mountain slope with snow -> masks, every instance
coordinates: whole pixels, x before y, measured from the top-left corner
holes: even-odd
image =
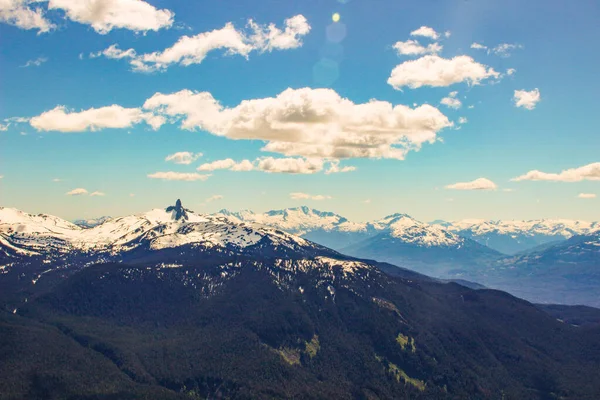
[[[435,224],[464,237],[469,238],[506,254],[514,254],[532,249],[540,245],[552,242],[563,241],[577,235],[585,235],[600,230],[600,223],[563,219],[544,219],[540,220],[518,221],[513,220],[499,221],[473,220],[465,220],[449,222],[435,221]]]

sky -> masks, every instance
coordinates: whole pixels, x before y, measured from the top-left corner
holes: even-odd
[[[220,209],[264,211],[304,205],[340,214],[352,220],[367,221],[400,211],[421,220],[569,218],[600,221],[600,116],[598,112],[600,8],[599,2],[451,0],[409,1],[325,0],[277,1],[73,0],[0,0],[0,205],[70,219],[125,215],[170,205],[178,198],[191,210],[209,213]]]

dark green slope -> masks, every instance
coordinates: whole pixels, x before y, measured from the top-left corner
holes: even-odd
[[[104,389],[107,381],[126,394],[145,389],[156,398],[168,398],[163,393],[186,398],[277,399],[437,399],[597,399],[600,392],[600,330],[577,328],[561,323],[527,302],[493,290],[474,291],[456,284],[387,276],[372,267],[346,272],[341,268],[323,269],[304,259],[283,267],[273,260],[237,259],[228,265],[190,265],[180,268],[161,268],[151,265],[105,265],[84,269],[19,311],[19,321],[27,321],[26,329],[31,338],[17,346],[5,345],[3,368],[9,371],[22,352],[37,354],[54,361],[46,364],[34,357],[21,362],[45,374],[54,374],[66,382],[79,379],[90,393],[116,393]],[[46,394],[67,399],[72,392],[61,386],[50,386]],[[28,389],[36,384],[32,377],[22,372],[18,379]],[[92,354],[85,369],[76,367],[79,354]],[[9,374],[0,374],[0,385],[5,388],[12,381]],[[63,349],[68,358],[57,357],[61,341],[70,345]],[[40,350],[31,350],[27,344],[37,340]]]

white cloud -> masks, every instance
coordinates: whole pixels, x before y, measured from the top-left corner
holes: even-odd
[[[468,121],[469,120],[465,117],[459,117],[458,122],[460,124],[466,124]]]
[[[59,178],[56,178],[52,179],[52,182],[59,183],[57,182],[62,182],[63,180]]]
[[[230,158],[226,159],[218,160],[200,165],[197,169],[199,171],[210,171],[226,169],[229,170],[234,168],[239,165],[237,162]],[[240,164],[246,165],[246,162],[250,162],[247,160],[243,160]],[[238,171],[244,170],[245,169],[235,169]],[[251,170],[251,168],[246,170]],[[251,166],[253,165],[250,163]]]
[[[202,153],[195,153],[184,151],[186,152],[178,152],[168,155],[165,159],[165,161],[170,162],[174,162],[175,164],[179,164],[188,165],[195,161],[203,155]]]
[[[105,193],[99,191],[95,191],[91,193],[90,192],[90,196],[94,197],[99,196],[105,196]]]
[[[247,100],[232,108],[223,107],[210,93],[185,90],[170,94],[157,93],[145,102],[144,108],[169,117],[181,117],[181,128],[191,130],[200,129],[218,136],[223,136],[233,139],[261,140],[267,142],[263,150],[291,156],[301,156],[309,158],[388,158],[403,159],[407,151],[419,149],[424,142],[432,143],[436,140],[437,132],[452,125],[446,116],[433,106],[422,105],[414,109],[403,105],[394,106],[388,102],[372,100],[367,103],[357,104],[340,96],[332,89],[287,89],[275,97]]]
[[[533,110],[536,106],[537,103],[541,100],[541,96],[539,91],[536,87],[535,89],[530,91],[522,90],[515,90],[513,99],[516,107],[522,107],[529,110]]]
[[[79,23],[89,25],[98,33],[105,34],[114,29],[122,28],[138,32],[153,31],[171,27],[173,23],[174,13],[166,9],[159,10],[147,2],[140,0],[111,0],[107,1],[89,0],[48,0],[48,10],[63,10],[68,18]]]
[[[155,179],[159,179],[171,181],[204,181],[208,179],[211,175],[206,175],[195,173],[182,173],[170,171],[168,172],[158,172],[151,174],[147,174],[148,178]]]
[[[356,167],[351,166],[339,167],[339,160],[325,161],[321,159],[285,158],[261,157],[252,162],[248,160],[243,160],[238,162],[230,158],[211,162],[200,165],[196,170],[201,171],[227,170],[236,171],[261,171],[269,173],[309,174],[317,173],[323,170],[326,163],[329,163],[329,167],[324,174],[341,173],[350,172],[356,170]]]
[[[574,182],[577,182],[585,180],[591,180],[593,181],[600,180],[600,162],[593,163],[577,168],[564,170],[559,173],[548,173],[537,170],[532,170],[521,176],[511,179],[511,181],[523,181],[527,180],[536,181]]]
[[[269,173],[309,174],[320,172],[323,168],[323,160],[317,159],[287,158],[280,158],[266,157],[258,160],[257,165],[257,169]]]
[[[421,36],[430,38],[434,40],[435,40],[439,39],[440,35],[440,34],[436,32],[433,28],[425,26],[421,26],[421,27],[415,30],[410,33],[411,36]]]
[[[371,203],[371,199],[367,199],[361,202],[365,204],[369,204]]]
[[[26,30],[37,29],[39,34],[47,32],[57,27],[47,19],[44,14],[44,10],[40,7],[35,7],[36,3],[39,3],[29,0],[0,0],[0,22],[15,26]]]
[[[122,50],[119,48],[117,44],[114,44],[101,51],[94,53],[90,53],[89,56],[91,58],[96,58],[102,56],[107,57],[105,58],[115,59],[132,58],[136,57],[136,52],[134,49]]]
[[[0,131],[7,131],[9,126],[9,124],[0,124]]]
[[[297,192],[293,192],[295,193],[290,193],[290,198],[296,200],[313,200],[317,201],[326,200],[332,199],[332,197],[327,195],[312,195],[305,193]]]
[[[117,105],[105,106],[107,107],[96,108],[80,111],[72,111],[63,106],[58,106],[37,116],[30,119],[31,126],[40,131],[81,132],[90,130],[94,131],[107,128],[128,128],[143,121],[150,125],[153,129],[157,129],[165,122],[163,117],[144,112],[138,108],[127,108]]]
[[[487,50],[488,48],[488,47],[482,44],[474,42],[474,43],[471,44],[470,48],[480,50]]]
[[[415,55],[432,54],[436,54],[442,51],[443,47],[437,43],[430,44],[426,47],[421,45],[418,41],[414,40],[408,40],[404,42],[399,41],[394,44],[393,47],[399,55]]]
[[[473,42],[470,47],[477,50],[486,50],[488,54],[495,54],[502,57],[509,57],[512,51],[517,49],[521,49],[524,47],[519,44],[513,44],[503,43],[492,48],[476,42]]]
[[[445,186],[446,189],[463,190],[497,190],[497,185],[489,179],[483,178],[479,178],[469,182],[461,182]]]
[[[458,109],[462,106],[462,102],[457,98],[451,94],[451,95],[442,99],[440,103],[450,108],[457,109]],[[456,92],[451,92],[454,93]]]
[[[353,166],[348,166],[340,167],[339,164],[339,160],[335,160],[330,163],[330,167],[325,172],[325,174],[342,173],[352,172],[356,170],[357,168]]]
[[[88,191],[86,189],[82,188],[76,188],[66,193],[66,195],[73,196],[87,195],[88,193]]]
[[[302,37],[309,33],[311,28],[304,16],[298,15],[285,20],[283,29],[277,28],[274,24],[264,25],[258,24],[252,20],[248,21],[247,30],[237,30],[230,21],[222,28],[192,36],[181,36],[173,46],[160,51],[138,55],[134,49],[121,50],[115,45],[97,53],[92,53],[92,57],[103,55],[108,58],[117,59],[128,58],[134,72],[143,72],[163,71],[173,64],[184,66],[202,63],[209,52],[220,49],[224,50],[226,55],[240,55],[247,58],[252,51],[262,52],[270,52],[274,50],[284,50],[297,48],[302,45]]]
[[[25,68],[34,66],[37,67],[41,66],[44,63],[48,61],[48,58],[44,57],[38,57],[37,59],[33,59],[26,62],[23,66]]]
[[[398,65],[393,69],[387,82],[396,89],[399,90],[407,86],[412,89],[419,88],[423,86],[444,87],[457,83],[466,82],[472,85],[480,84],[482,80],[493,78],[499,78],[501,75],[492,68],[474,61],[471,57],[463,55],[448,59],[443,58],[436,55],[427,55],[415,60],[406,61]]]
[[[518,44],[512,44],[504,43],[497,46],[492,49],[490,49],[491,52],[502,57],[508,57],[510,56],[512,51],[516,49],[522,49],[523,47],[522,45]]]
[[[510,76],[515,74],[516,73],[516,69],[512,68],[508,68],[506,72],[506,74]]]
[[[597,197],[597,195],[596,194],[588,193],[580,193],[578,196],[578,198],[587,199],[593,199]]]
[[[224,198],[224,196],[222,195],[213,195],[205,200],[205,203],[209,203],[211,202],[220,200]]]

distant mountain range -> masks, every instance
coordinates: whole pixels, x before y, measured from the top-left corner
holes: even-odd
[[[225,398],[382,399],[444,399],[487,398],[544,399],[554,398],[593,399],[600,391],[600,381],[594,378],[600,367],[600,331],[593,324],[575,328],[529,303],[502,292],[443,282],[399,267],[347,256],[278,228],[240,220],[233,216],[196,214],[177,201],[173,206],[109,220],[90,229],[47,215],[32,215],[14,209],[0,208],[0,398],[155,399]],[[420,223],[403,214],[378,221],[375,235],[364,240],[438,251],[482,246],[437,226]],[[582,246],[589,250],[583,257],[593,260],[595,244],[573,239],[570,247],[558,256],[571,263],[570,256]],[[573,315],[569,310],[560,309],[559,315]]]
[[[341,250],[361,241],[372,237],[389,228],[390,221],[397,222],[398,216],[403,216],[412,221],[436,236],[430,228],[436,226],[464,238],[471,239],[503,254],[512,255],[548,243],[562,241],[577,235],[584,235],[600,230],[600,222],[591,222],[563,219],[547,219],[523,221],[514,220],[498,221],[474,220],[447,221],[437,220],[427,224],[417,221],[405,214],[394,214],[381,219],[369,222],[353,222],[344,217],[334,213],[321,211],[305,207],[298,207],[259,213],[246,210],[237,213],[222,209],[217,214],[230,216],[242,221],[254,222],[276,227],[291,233],[299,235],[337,250]]]
[[[235,252],[246,247],[261,249],[264,242],[271,242],[267,247],[283,246],[292,249],[297,246],[297,234],[312,243],[355,257],[389,263],[442,279],[460,279],[511,292],[532,301],[600,306],[600,300],[595,293],[600,285],[597,279],[599,247],[588,243],[597,243],[597,234],[580,235],[597,229],[598,224],[579,221],[549,220],[523,222],[492,222],[476,221],[423,223],[403,214],[394,214],[369,223],[356,223],[334,213],[301,207],[258,214],[250,211],[232,212],[224,210],[212,215],[200,215],[189,212],[178,214],[180,218],[190,218],[188,226],[170,223],[173,211],[157,210],[138,215],[108,219],[92,228],[85,228],[51,216],[26,214],[14,209],[0,209],[0,261],[5,260],[4,272],[11,268],[10,256],[24,256],[33,266],[30,278],[35,282],[43,272],[47,278],[63,269],[56,267],[49,272],[44,263],[86,265],[99,261],[127,261],[131,254],[180,246],[203,247]],[[528,250],[508,256],[485,244],[500,243],[527,244]],[[173,210],[186,210],[176,205]]]

